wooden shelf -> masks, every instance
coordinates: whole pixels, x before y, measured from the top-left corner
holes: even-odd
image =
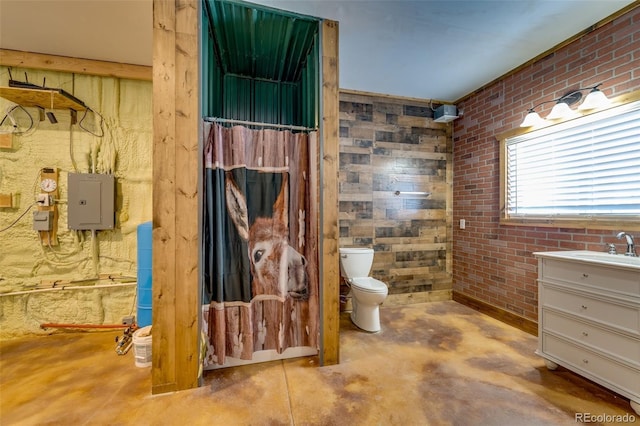
[[[46,109],[70,109],[76,111],[82,111],[86,110],[86,106],[80,101],[60,89],[38,89],[7,87],[0,87],[0,97],[1,97],[25,107],[38,107]]]

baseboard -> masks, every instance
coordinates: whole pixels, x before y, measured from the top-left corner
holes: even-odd
[[[389,294],[385,299],[381,306],[384,307],[397,306],[430,302],[444,301],[452,299],[452,290],[449,289],[445,290],[437,290],[412,293]],[[340,312],[350,312],[352,309],[352,300],[349,291],[350,291],[346,285],[341,285],[340,294],[341,292]]]
[[[437,290],[412,293],[389,294],[385,300],[383,306],[392,306],[413,304],[429,302],[443,301],[452,299],[452,291],[449,289],[445,290]]]
[[[531,320],[485,302],[474,298],[454,290],[452,299],[457,302],[503,322],[537,337],[538,331],[538,326],[537,322]]]

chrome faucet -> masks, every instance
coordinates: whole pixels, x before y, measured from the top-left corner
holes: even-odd
[[[637,256],[635,250],[634,241],[633,236],[630,235],[625,232],[621,232],[617,234],[617,238],[621,240],[624,236],[626,238],[627,246],[627,250],[625,254],[625,256],[631,256],[635,257]]]

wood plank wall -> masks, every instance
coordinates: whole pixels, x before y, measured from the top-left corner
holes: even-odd
[[[375,251],[371,275],[388,284],[390,290],[385,305],[416,303],[451,299],[452,285],[452,226],[451,219],[452,189],[452,125],[433,122],[433,111],[428,101],[343,90],[340,95],[340,152],[339,193],[340,247],[372,247]],[[343,309],[350,309],[347,303]]]
[[[322,249],[320,266],[322,270],[321,278],[321,344],[320,361],[322,365],[330,365],[339,363],[339,294],[340,286],[338,244],[339,233],[338,224],[338,184],[337,179],[339,163],[339,94],[338,41],[339,30],[338,22],[326,20],[322,24],[322,103],[321,142],[323,146],[322,152],[320,181],[322,186],[321,201],[322,221],[321,225]]]
[[[178,0],[174,2],[154,0],[153,9],[153,99],[154,118],[153,127],[153,280],[152,393],[160,393],[198,387],[199,350],[199,249],[198,191],[199,149],[199,74],[198,30],[199,2],[195,0]]]

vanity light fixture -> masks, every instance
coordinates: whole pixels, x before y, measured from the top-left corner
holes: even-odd
[[[553,107],[547,117],[548,120],[554,120],[563,118],[567,118],[574,114],[574,111],[570,108],[569,104],[562,100],[562,97]]]
[[[606,106],[610,103],[609,99],[598,88],[601,84],[592,87],[577,89],[567,93],[560,98],[542,102],[529,109],[520,127],[529,127],[542,125],[547,122],[534,110],[545,103],[556,102],[546,119],[549,120],[555,120],[563,118],[569,118],[576,113],[569,107],[582,99],[582,91],[591,90],[585,98],[583,102],[577,109],[583,111],[599,108]]]
[[[590,92],[586,97],[582,104],[578,108],[578,110],[584,111],[603,107],[609,105],[610,101],[603,92],[598,89],[599,84],[593,87]]]
[[[528,112],[523,121],[520,125],[520,127],[527,127],[538,126],[543,124],[547,122],[532,108],[527,111]]]

